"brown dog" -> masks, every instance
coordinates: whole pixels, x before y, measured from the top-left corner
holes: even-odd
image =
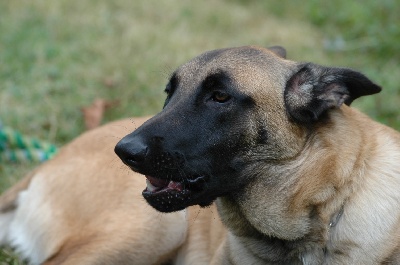
[[[146,202],[161,212],[175,212],[170,214],[158,214],[137,197],[144,177],[133,176],[114,162],[110,149],[115,140],[93,141],[108,135],[121,136],[124,130],[108,125],[82,136],[63,150],[60,155],[36,171],[0,198],[0,226],[0,241],[10,241],[34,261],[50,264],[149,264],[166,261],[172,256],[175,264],[400,264],[400,165],[400,134],[371,120],[357,111],[346,106],[358,97],[379,92],[380,88],[361,74],[348,69],[324,67],[309,63],[298,63],[284,59],[284,49],[278,48],[241,47],[208,52],[183,65],[174,72],[166,89],[168,95],[163,111],[121,140],[114,149],[126,165],[147,177],[147,188],[142,192]],[[199,211],[191,206],[187,212],[178,212],[192,205],[209,206],[215,200],[225,231],[212,207]]]
[[[169,260],[186,237],[187,222],[185,211],[171,214],[162,214],[149,207],[140,195],[146,180],[123,167],[113,151],[115,145],[119,139],[131,129],[142,124],[146,118],[118,121],[88,132],[84,134],[62,149],[54,159],[41,166],[0,197],[0,242],[12,244],[22,255],[30,260],[32,264],[108,264],[162,264],[164,260]]]

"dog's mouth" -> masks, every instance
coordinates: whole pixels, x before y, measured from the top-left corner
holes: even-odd
[[[183,180],[171,180],[148,175],[146,175],[146,189],[142,193],[143,196],[151,206],[162,212],[169,212],[181,210],[185,208],[190,205],[193,198],[198,193],[202,191],[205,182],[205,178],[201,176],[192,177],[188,177]]]
[[[162,192],[166,192],[173,191],[180,192],[183,190],[183,186],[182,182],[177,182],[177,181],[161,179],[146,175],[146,182],[147,186],[145,192],[151,193],[154,194]]]

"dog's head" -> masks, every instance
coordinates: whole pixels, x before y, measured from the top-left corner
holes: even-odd
[[[206,52],[178,68],[172,75],[165,89],[167,96],[163,110],[132,133],[123,138],[116,146],[115,151],[125,164],[133,170],[143,174],[147,179],[147,188],[142,192],[147,202],[159,211],[168,212],[179,210],[191,205],[208,206],[218,197],[239,192],[250,182],[268,169],[268,163],[292,159],[297,156],[304,146],[310,128],[322,121],[328,119],[330,110],[339,108],[343,103],[349,104],[357,97],[379,92],[380,88],[360,73],[348,69],[324,67],[309,63],[298,63],[284,59],[285,53],[283,48],[275,47],[268,49],[256,47],[240,47]]]

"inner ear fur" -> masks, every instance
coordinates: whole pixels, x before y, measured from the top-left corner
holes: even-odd
[[[310,63],[300,64],[298,69],[287,82],[284,93],[284,98],[287,111],[291,118],[295,121],[301,123],[312,123],[318,121],[329,109],[338,108],[344,103],[349,106],[356,98],[381,92],[381,87],[375,84],[364,75],[351,69],[326,67]]]

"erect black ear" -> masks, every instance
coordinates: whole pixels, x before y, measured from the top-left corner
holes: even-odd
[[[311,123],[316,121],[330,109],[339,107],[344,103],[349,106],[352,101],[361,96],[374,94],[381,91],[381,87],[375,84],[365,76],[358,72],[349,69],[324,67],[310,63],[300,65],[299,69],[287,82],[284,93],[284,97],[286,108],[290,116],[294,121],[302,123]]]
[[[272,46],[267,48],[269,50],[280,57],[286,59],[286,54],[287,56],[286,49],[280,46]]]

